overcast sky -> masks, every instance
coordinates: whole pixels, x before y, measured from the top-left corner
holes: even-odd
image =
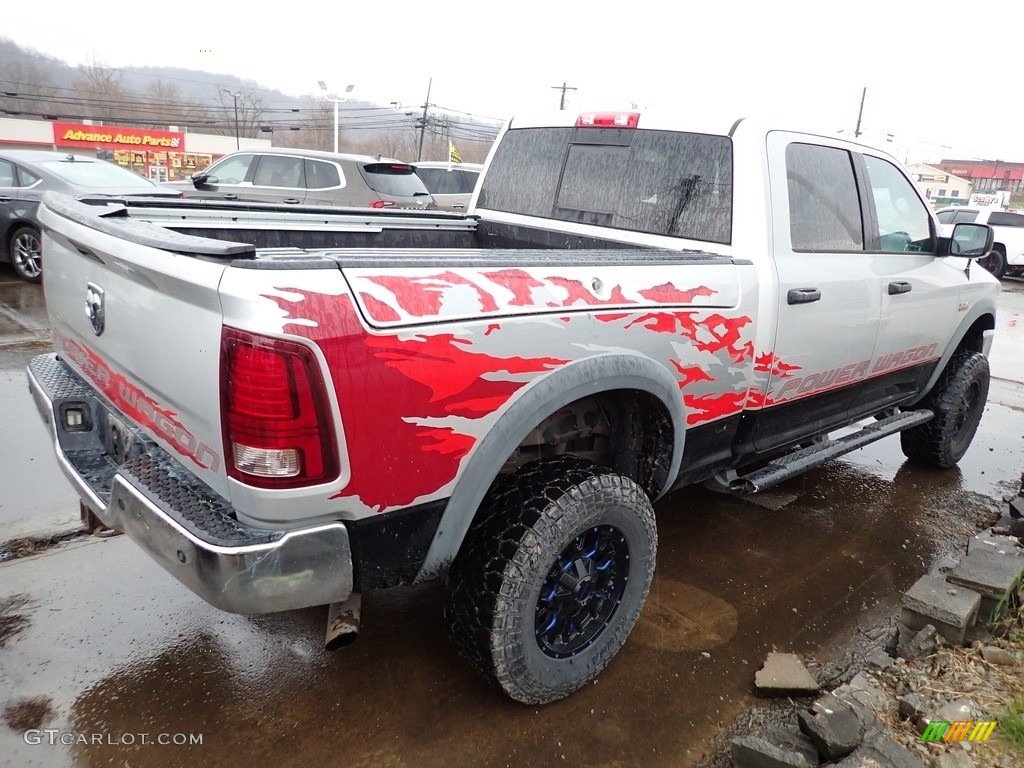
[[[775,113],[787,117],[786,126],[853,133],[863,88],[867,86],[862,125],[865,140],[883,141],[891,133],[897,155],[910,161],[955,156],[1024,161],[1024,70],[1017,64],[1024,49],[1024,0],[858,0],[851,2],[779,0],[775,2],[636,0],[612,3],[565,0],[478,0],[461,3],[397,0],[383,2],[283,3],[265,4],[206,1],[107,3],[55,0],[34,4],[7,0],[0,10],[0,35],[77,65],[91,55],[114,67],[171,65],[233,74],[293,94],[316,94],[318,79],[340,91],[354,83],[353,96],[385,105],[395,100],[412,109],[424,103],[429,78],[433,76],[432,104],[496,118],[558,106],[559,92],[551,88],[564,82],[579,89],[567,95],[569,110],[645,107],[736,117]]]

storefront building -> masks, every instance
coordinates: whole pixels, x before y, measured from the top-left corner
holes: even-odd
[[[182,179],[206,167],[219,158],[236,150],[236,137],[223,136],[153,128],[139,128],[58,121],[38,121],[0,118],[0,147],[49,150],[97,157],[109,160],[158,182]],[[237,141],[242,149],[271,146],[270,140],[241,138]]]

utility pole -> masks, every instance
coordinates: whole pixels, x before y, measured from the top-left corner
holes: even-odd
[[[238,97],[241,95],[240,92],[233,92],[227,89],[222,89],[225,94],[232,96],[234,103],[234,117],[236,141],[236,150],[240,149],[238,106]]]
[[[862,98],[860,104],[856,126],[854,135],[857,139],[861,134],[861,130],[860,130],[863,112],[864,105],[866,94],[866,87],[864,87],[862,91]]]
[[[577,91],[576,87],[567,86],[567,81],[563,81],[562,86],[553,86],[550,88],[561,91],[560,105],[559,109],[564,111],[566,107],[565,102],[567,91]]]
[[[424,136],[427,119],[428,109],[430,105],[429,101],[432,84],[432,76],[428,81],[428,89],[426,99],[423,108],[423,113],[420,126],[420,134],[418,151],[417,156],[417,163],[422,159],[422,152],[424,140]]]

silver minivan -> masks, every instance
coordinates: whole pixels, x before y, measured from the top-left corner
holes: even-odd
[[[350,206],[355,207],[432,209],[436,207],[431,196],[411,165],[390,158],[282,148],[266,148],[240,151],[227,155],[209,167],[190,176],[188,180],[161,185],[181,190],[186,198],[314,205]]]

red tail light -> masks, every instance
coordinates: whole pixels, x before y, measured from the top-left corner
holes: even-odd
[[[310,349],[299,343],[260,336],[230,328],[224,328],[221,347],[221,411],[226,463],[229,476],[249,485],[265,488],[292,488],[326,482],[338,476],[338,460],[335,435],[325,384],[317,360]]]
[[[396,204],[392,201],[380,200],[380,199],[371,203],[371,207],[375,209],[379,209],[387,207],[392,207]]]
[[[609,112],[601,112],[599,113],[585,113],[580,115],[576,123],[576,127],[604,127],[637,128],[640,114],[636,112],[627,113]]]

